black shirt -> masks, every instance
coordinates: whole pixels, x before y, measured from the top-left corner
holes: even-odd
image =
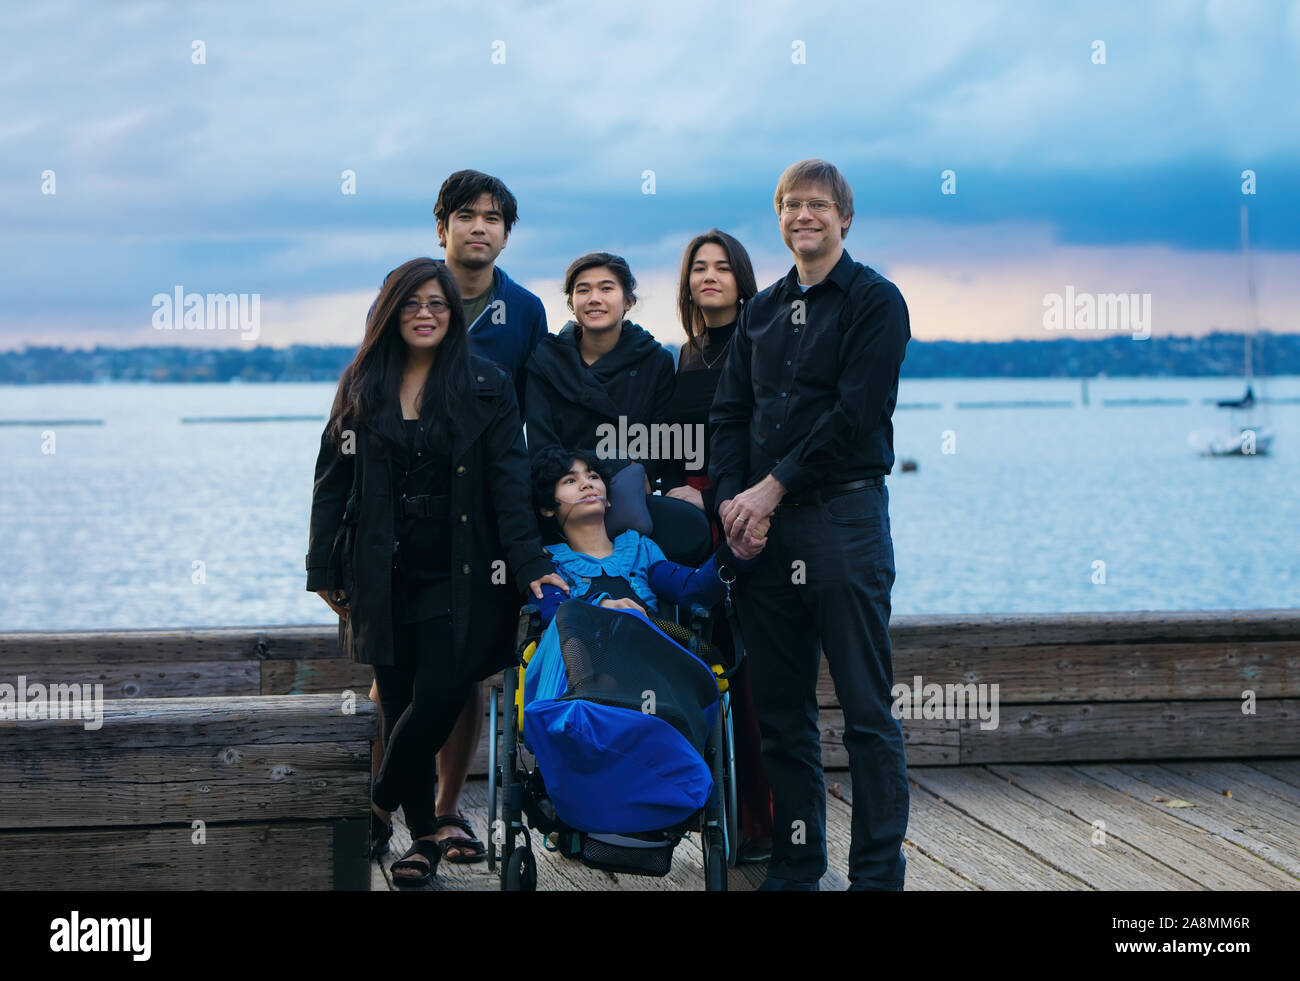
[[[451,579],[450,556],[450,454],[446,447],[429,447],[419,420],[403,420],[406,442],[393,455],[394,470],[393,479],[396,503],[395,529],[398,546],[395,560],[393,596],[396,622],[405,623],[450,614]],[[404,496],[431,495],[436,513],[430,517],[403,517],[400,500]]]
[[[637,455],[647,439],[636,439],[638,430],[651,435],[650,427],[661,420],[673,386],[673,356],[644,328],[625,320],[614,348],[588,366],[580,353],[578,325],[571,320],[557,335],[549,334],[540,341],[527,365],[525,420],[528,452],[533,457],[546,446],[592,450],[602,460],[601,474],[607,483],[633,459],[643,464],[652,483],[662,470],[662,462],[651,446],[645,449],[646,456]]]
[[[681,349],[672,396],[669,400],[664,421],[686,427],[699,426],[704,439],[699,469],[687,469],[685,460],[673,460],[666,464],[662,476],[662,488],[666,491],[686,484],[688,476],[707,476],[709,464],[708,436],[710,410],[725,361],[725,352],[736,327],[733,323],[707,328],[699,351],[688,341]],[[713,495],[715,487],[702,491],[706,514],[712,515],[714,506]]]
[[[771,473],[792,494],[828,485],[888,474],[894,461],[891,416],[896,403],[898,378],[910,330],[907,306],[896,286],[868,266],[854,262],[846,250],[825,279],[804,292],[799,289],[796,268],[746,303],[740,315],[710,414],[710,472],[718,506]]]

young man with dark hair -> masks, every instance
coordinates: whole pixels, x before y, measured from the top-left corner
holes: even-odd
[[[461,170],[449,176],[442,186],[434,209],[438,239],[446,254],[445,262],[456,279],[462,295],[472,354],[490,359],[509,371],[514,379],[522,418],[524,403],[524,366],[548,330],[543,304],[537,296],[513,281],[495,264],[518,217],[516,199],[501,180],[473,170]]]
[[[893,283],[851,258],[842,246],[853,217],[852,189],[837,169],[823,160],[804,160],[788,168],[779,181],[774,201],[782,237],[795,261],[786,277],[754,296],[739,317],[710,414],[712,432],[710,477],[717,487],[718,514],[733,551],[742,559],[766,543],[749,577],[737,584],[737,601],[773,802],[773,850],[764,889],[815,889],[826,870],[825,799],[818,720],[819,645],[824,650],[844,716],[853,798],[849,880],[853,889],[902,889],[906,862],[901,850],[908,817],[908,788],[901,723],[891,714],[892,662],[888,625],[895,572],[884,479],[894,464],[891,417],[910,327],[906,303]]]

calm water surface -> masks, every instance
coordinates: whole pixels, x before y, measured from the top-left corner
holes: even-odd
[[[1196,456],[1187,445],[1188,432],[1223,420],[1202,398],[1240,395],[1237,379],[1110,379],[1089,383],[1090,406],[1082,407],[1077,380],[921,380],[902,383],[899,402],[939,405],[900,409],[895,415],[897,455],[920,463],[917,473],[895,473],[888,480],[898,577],[893,596],[895,614],[1290,608],[1300,600],[1300,403],[1269,408],[1277,442],[1269,457],[1212,459]],[[0,605],[0,630],[32,630],[332,623],[335,617],[318,597],[305,591],[304,561],[315,455],[333,384],[240,385],[79,385],[0,387],[0,419],[103,419],[103,426],[53,426],[53,454],[42,427],[0,427],[0,566],[8,573]],[[311,414],[320,421],[183,425],[182,416]],[[957,402],[1066,399],[1071,408],[957,408]],[[1182,406],[1107,407],[1105,398],[1188,398]],[[1300,397],[1300,377],[1269,380],[1270,397]]]

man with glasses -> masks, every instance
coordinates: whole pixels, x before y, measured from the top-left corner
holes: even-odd
[[[773,804],[773,852],[763,889],[816,889],[826,870],[825,799],[818,721],[819,648],[824,650],[844,718],[844,743],[851,763],[852,835],[848,874],[852,889],[902,889],[906,862],[901,850],[908,817],[908,788],[901,723],[891,715],[892,661],[888,625],[895,570],[884,481],[893,466],[892,423],[899,373],[910,331],[907,307],[895,284],[850,257],[842,245],[854,215],[851,188],[837,169],[823,160],[804,160],[787,168],[777,185],[775,203],[782,237],[795,262],[786,277],[756,295],[742,310],[711,410],[711,477],[717,487],[718,513],[732,549],[746,559],[767,539],[752,572],[736,589],[740,627],[750,655],[752,684]]]

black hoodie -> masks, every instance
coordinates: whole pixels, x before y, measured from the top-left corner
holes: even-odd
[[[608,423],[619,429],[619,416],[625,417],[627,428],[638,423],[647,427],[664,419],[664,413],[673,388],[674,368],[672,355],[641,326],[624,320],[616,347],[588,367],[580,355],[574,321],[569,321],[558,334],[547,334],[538,344],[526,366],[525,415],[527,443],[530,456],[551,445],[596,452],[599,441],[598,427]],[[631,461],[624,457],[609,457],[602,475],[607,481]],[[642,459],[652,483],[657,479],[663,461]]]

